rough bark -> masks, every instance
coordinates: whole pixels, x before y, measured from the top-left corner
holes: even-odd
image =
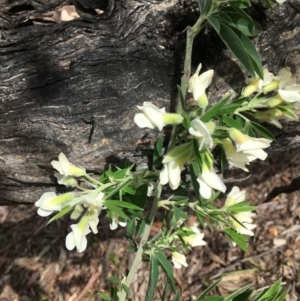
[[[176,85],[180,80],[184,50],[184,28],[193,24],[197,16],[194,3],[180,3],[174,0],[158,1],[127,0],[111,1],[74,1],[80,18],[69,22],[56,23],[44,17],[51,15],[51,11],[68,3],[68,1],[50,0],[23,0],[11,1],[3,0],[0,5],[0,25],[2,29],[0,39],[0,122],[1,126],[0,143],[0,203],[31,203],[37,200],[43,192],[58,189],[50,163],[62,151],[72,162],[83,166],[92,172],[99,172],[110,162],[118,162],[126,158],[132,161],[144,160],[151,152],[152,143],[157,136],[156,131],[138,129],[133,122],[136,106],[145,101],[152,101],[161,106],[174,109]],[[255,41],[264,62],[274,73],[287,64],[300,82],[300,49],[299,4],[294,0],[272,12],[257,1],[249,12],[263,25],[264,31]],[[217,73],[209,94],[213,100],[229,91],[236,91],[245,80],[245,75],[213,32],[209,30],[198,37],[194,49],[194,65],[203,62],[205,68],[214,68]],[[278,139],[270,151],[274,153],[300,147],[300,125],[288,124],[282,131],[275,132]],[[94,14],[95,8],[105,9],[101,15]]]

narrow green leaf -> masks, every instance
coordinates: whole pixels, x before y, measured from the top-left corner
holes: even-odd
[[[277,297],[280,292],[281,288],[281,279],[280,279],[274,283],[265,293],[259,296],[259,298],[255,298],[255,300],[253,301],[272,301]]]
[[[154,300],[154,296],[156,289],[156,288],[158,281],[159,273],[159,269],[156,257],[152,255],[150,257],[150,275],[147,292],[146,291],[146,296],[145,301],[152,301]]]
[[[133,236],[135,232],[136,226],[136,221],[135,219],[131,219],[133,220],[128,221],[126,226],[128,234],[131,236]]]
[[[224,299],[224,297],[218,296],[214,296],[210,297],[207,297],[201,300],[202,301],[223,301]]]
[[[207,110],[205,114],[200,118],[203,122],[207,122],[213,118],[216,114],[218,114],[221,109],[227,102],[230,99],[231,95],[229,95],[227,96],[215,105]]]
[[[202,199],[201,198],[199,188],[200,190],[199,182],[198,184],[197,178],[200,172],[199,173],[199,169],[198,164],[197,165],[194,161],[193,163],[189,164],[189,169],[191,177],[192,184],[194,189],[194,193],[195,193],[197,199],[201,202]]]
[[[277,297],[275,301],[284,301],[286,296],[287,296],[287,295],[289,291],[290,290],[287,290],[285,291],[280,295]]]
[[[158,263],[163,269],[166,275],[170,285],[174,293],[176,291],[174,278],[173,271],[172,267],[170,263],[167,259],[165,255],[159,250],[156,250],[154,254],[156,258]]]
[[[271,132],[259,124],[251,121],[251,126],[255,131],[258,134],[263,137],[271,140],[275,140],[275,138]]]
[[[141,209],[143,209],[145,207],[147,199],[148,185],[146,184],[144,184],[140,186],[136,189],[136,191],[135,195],[130,196],[130,200],[133,205],[137,206]]]
[[[249,289],[252,285],[253,284],[248,284],[250,285],[246,285],[245,287],[239,289],[228,296],[223,300],[225,301],[231,301],[236,297],[240,295]]]
[[[110,281],[115,283],[119,283],[122,281],[120,279],[114,276],[112,276],[108,278],[109,280]]]
[[[177,87],[178,91],[180,106],[181,106],[181,110],[178,111],[184,111],[185,109],[185,99],[184,99],[182,91],[180,86],[178,84]]]
[[[104,206],[111,205],[113,205],[125,208],[137,210],[141,210],[142,208],[133,204],[123,201],[113,200],[105,200],[103,203]]]
[[[248,291],[243,292],[237,296],[232,299],[232,301],[246,301],[250,299],[248,298],[252,295],[253,291],[252,290],[248,290]]]
[[[236,120],[229,116],[223,115],[224,116],[220,116],[220,118],[227,126],[235,128],[241,130],[242,128],[241,126]]]
[[[126,221],[128,218],[128,216],[118,207],[112,204],[108,203],[105,206],[107,209],[114,213],[118,216],[124,218]]]
[[[54,216],[48,221],[47,225],[60,218],[69,212],[73,207],[69,206],[67,206]]]
[[[100,292],[96,294],[98,296],[104,300],[106,301],[110,301],[111,299],[109,296],[104,293]]]
[[[168,282],[166,282],[163,292],[161,299],[161,301],[165,301],[166,300],[167,301],[168,291],[169,293],[169,286]]]
[[[251,61],[249,57],[248,53],[245,49],[240,39],[236,34],[231,28],[224,24],[219,22],[215,17],[211,16],[210,15],[207,19],[209,22],[214,28],[227,47],[235,56],[238,60],[244,67],[252,77],[255,77],[255,71]]]
[[[155,145],[153,155],[153,166],[156,167],[160,165],[161,165],[161,161],[162,161],[161,157],[163,146],[163,142],[162,138],[158,138],[158,139]]]
[[[225,152],[223,148],[222,147],[218,147],[219,155],[220,165],[222,173],[223,172],[227,170],[229,166],[229,163]]]
[[[180,293],[181,292],[177,291],[174,299],[172,300],[175,301],[180,301]]]
[[[198,296],[198,298],[194,301],[199,301],[204,299],[207,295],[209,293],[217,286],[222,279],[223,278],[220,278],[213,283],[200,294],[202,295]]]
[[[242,250],[246,252],[248,251],[247,244],[247,238],[243,235],[238,233],[234,230],[229,228],[227,228],[223,230]]]
[[[199,2],[199,6],[200,12],[202,16],[205,15],[207,15],[210,11],[212,7],[212,0],[198,0]]]

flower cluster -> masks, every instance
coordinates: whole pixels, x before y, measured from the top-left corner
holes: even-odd
[[[280,70],[276,76],[265,69],[264,72],[264,78],[263,80],[257,77],[248,80],[248,86],[242,91],[242,96],[248,97],[255,92],[271,95],[268,97],[260,97],[256,96],[251,100],[246,108],[248,107],[251,114],[255,119],[273,124],[279,128],[283,128],[279,120],[294,121],[299,121],[299,118],[296,112],[300,107],[300,86],[292,75],[290,68],[286,67]],[[244,112],[245,108],[243,108]]]
[[[101,185],[101,183],[88,176],[85,170],[70,163],[64,154],[60,152],[58,161],[55,160],[50,163],[58,172],[54,174],[60,184],[62,184],[68,187],[76,187],[81,190],[78,192],[69,192],[59,195],[53,192],[45,192],[35,204],[39,208],[37,213],[41,216],[48,216],[55,212],[68,212],[72,211],[71,215],[71,219],[75,220],[79,219],[79,222],[70,226],[72,230],[66,237],[66,246],[69,251],[76,247],[77,251],[81,252],[85,250],[87,245],[87,235],[92,232],[95,234],[99,232],[97,228],[99,221],[99,215],[102,210],[106,208],[104,203],[105,197],[104,189],[112,185],[110,183],[107,185]],[[123,227],[126,225],[126,221],[119,221],[118,215],[112,214],[110,227],[112,230],[117,228],[118,224]],[[85,181],[86,185],[91,186],[92,189],[82,188],[78,186],[78,178]]]

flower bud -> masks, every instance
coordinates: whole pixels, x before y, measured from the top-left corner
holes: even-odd
[[[171,113],[167,113],[163,115],[163,121],[165,125],[174,125],[181,124],[183,120],[183,117],[179,114]]]

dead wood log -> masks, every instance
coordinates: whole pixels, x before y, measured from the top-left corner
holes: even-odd
[[[5,0],[0,3],[0,122],[1,127],[0,142],[0,204],[31,203],[37,200],[43,192],[58,189],[50,163],[60,152],[64,152],[72,162],[83,166],[92,172],[101,171],[108,163],[121,161],[126,158],[132,161],[139,161],[150,155],[154,139],[157,135],[156,131],[138,129],[132,121],[138,105],[145,101],[153,101],[158,105],[174,109],[176,100],[176,86],[180,81],[184,48],[184,29],[195,22],[198,13],[194,2],[140,0],[126,1],[81,0],[73,2],[80,17],[69,22],[59,22],[53,17],[53,10],[60,9],[71,2],[56,0],[23,0],[11,1]],[[300,83],[300,8],[297,0],[291,0],[284,5],[276,8],[273,12],[262,5],[261,1],[255,1],[249,12],[265,29],[255,40],[263,61],[271,71],[276,72],[283,66],[290,66]],[[215,80],[209,92],[213,100],[226,93],[236,91],[245,80],[245,76],[213,31],[208,30],[199,36],[195,42],[193,64],[204,63],[204,68],[215,68]],[[290,123],[281,131],[275,132],[278,139],[270,151],[271,154],[300,147],[300,124]]]

